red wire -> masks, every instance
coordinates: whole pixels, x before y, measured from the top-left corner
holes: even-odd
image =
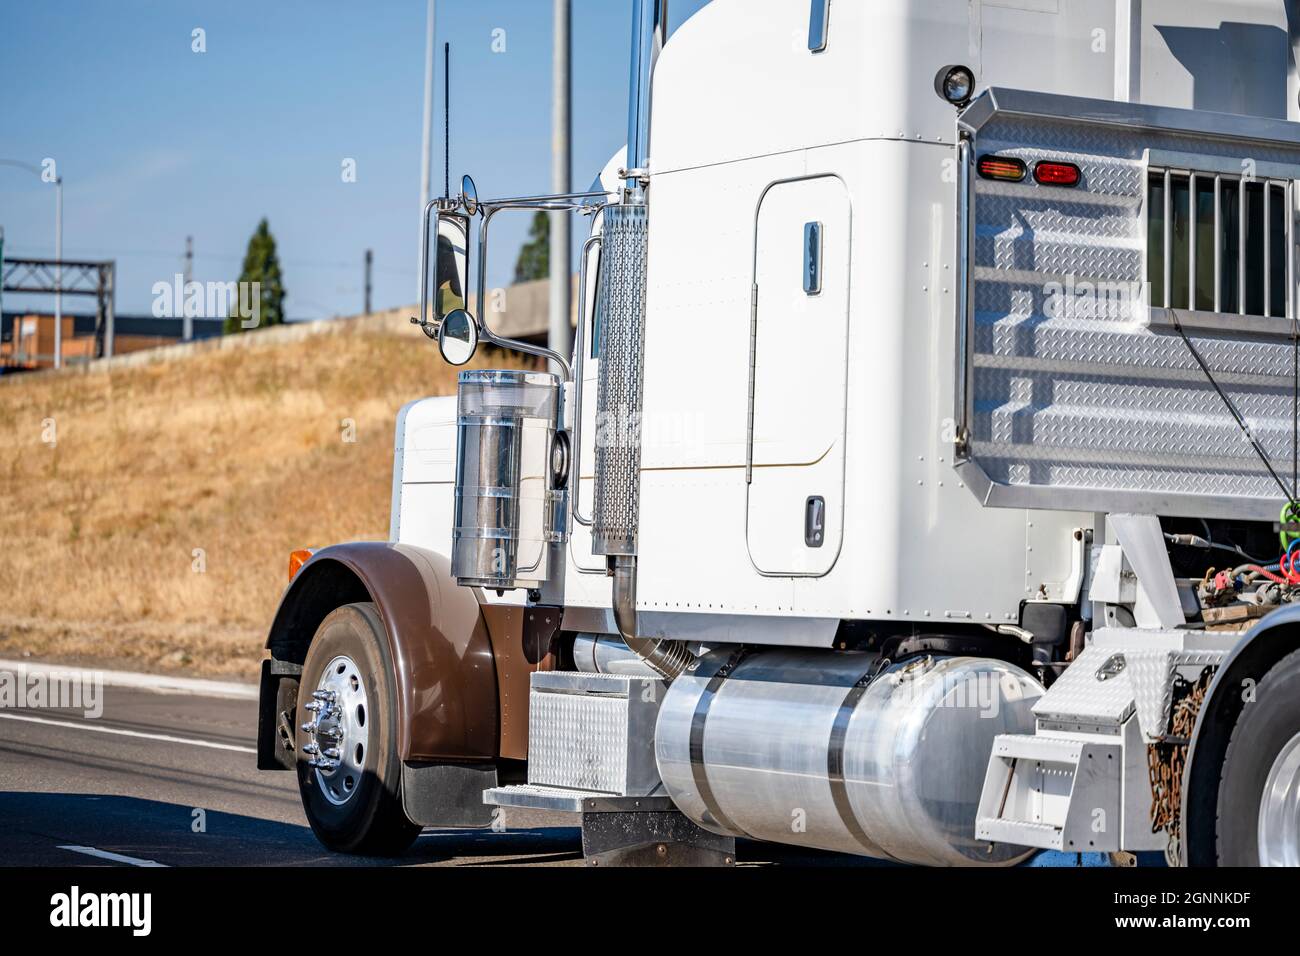
[[[1276,583],[1282,584],[1293,583],[1297,581],[1285,579],[1276,575],[1257,565],[1247,565],[1248,570],[1255,572]]]

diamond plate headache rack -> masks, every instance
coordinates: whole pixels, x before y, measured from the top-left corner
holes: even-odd
[[[1120,102],[997,87],[991,87],[961,113],[958,129],[975,132],[996,115],[1059,120],[1066,116],[1073,125],[1099,125],[1122,128],[1133,132],[1154,131],[1224,138],[1235,142],[1252,141],[1262,144],[1278,144],[1300,147],[1300,124],[1282,120],[1198,110]]]
[[[1230,167],[1300,177],[1300,123],[993,88],[959,117],[958,247],[960,271],[956,320],[955,461],[965,483],[985,506],[1102,512],[1169,513],[1254,520],[1277,520],[1279,488],[1195,359],[1198,353],[1250,426],[1251,435],[1294,483],[1294,294],[1287,295],[1286,316],[1265,316],[1272,326],[1235,314],[1215,314],[1210,327],[1188,321],[1185,330],[1193,348],[1150,307],[1148,188],[1150,171],[1173,155],[1200,158],[1212,174]],[[980,155],[1017,157],[1029,164],[1048,158],[1078,165],[1082,181],[1073,188],[983,180],[973,170]],[[1287,223],[1287,252],[1274,267],[1295,276],[1294,223]]]

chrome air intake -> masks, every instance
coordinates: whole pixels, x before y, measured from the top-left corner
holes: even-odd
[[[477,370],[460,372],[458,386],[458,429],[452,571],[460,585],[504,589],[540,587],[549,577],[548,561],[555,510],[561,506],[552,487],[549,464],[560,392],[559,378],[547,373],[510,370]]]
[[[975,837],[977,808],[995,735],[1033,732],[1032,707],[1044,688],[1020,668],[996,660],[929,656],[890,665],[871,653],[771,649],[748,653],[726,647],[707,654],[669,686],[658,716],[655,743],[657,765],[667,791],[679,809],[699,825],[716,833],[929,865],[1008,865],[1028,856],[1027,848],[978,841]]]
[[[642,205],[615,205],[605,210],[598,308],[600,318],[599,369],[595,437],[595,498],[593,516],[593,553],[603,555],[634,555],[637,551],[637,532],[639,516],[643,347],[646,308],[647,208]]]

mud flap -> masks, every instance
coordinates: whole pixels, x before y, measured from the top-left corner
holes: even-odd
[[[498,785],[497,768],[491,764],[444,764],[404,761],[402,765],[401,786],[403,806],[408,819],[425,827],[478,828],[492,826],[497,808],[483,804],[483,791]]]
[[[272,659],[263,660],[260,679],[257,748],[257,770],[294,770],[296,765],[293,719],[296,708],[301,666]]]

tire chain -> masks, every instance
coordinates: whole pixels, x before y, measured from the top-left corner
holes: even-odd
[[[1199,712],[1215,672],[1215,667],[1205,667],[1194,683],[1176,675],[1173,693],[1175,700],[1169,731],[1170,739],[1148,745],[1149,778],[1152,792],[1152,833],[1166,831],[1169,835],[1171,848],[1177,848],[1180,838],[1181,785],[1191,738]]]

